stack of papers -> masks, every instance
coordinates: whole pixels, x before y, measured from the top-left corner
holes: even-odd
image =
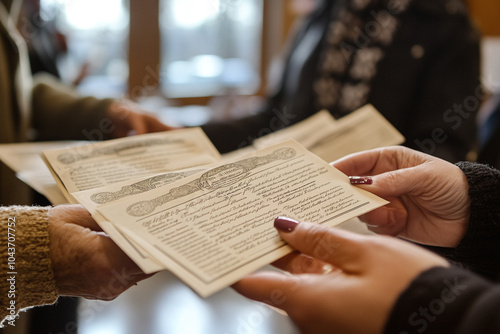
[[[321,112],[298,124],[257,140],[252,147],[221,157],[200,128],[191,128],[43,151],[43,158],[68,201],[84,205],[103,229],[128,256],[146,273],[169,269],[201,296],[206,297],[232,284],[246,275],[292,251],[279,237],[273,226],[274,219],[279,215],[333,226],[386,204],[387,202],[350,184],[347,177],[326,162],[360,150],[402,143],[404,139],[373,107],[367,106],[339,120],[334,120],[328,112]]]

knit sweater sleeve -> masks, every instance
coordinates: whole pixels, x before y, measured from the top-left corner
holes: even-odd
[[[458,263],[471,270],[484,276],[494,280],[500,277],[500,256],[498,256],[500,249],[500,171],[486,165],[467,162],[461,162],[456,164],[465,174],[469,184],[469,194],[471,199],[470,214],[470,218],[466,233],[464,237],[456,248],[447,248],[427,247],[454,262]]]
[[[0,279],[0,288],[1,292],[0,301],[0,321],[5,325],[15,320],[18,312],[22,309],[33,306],[55,303],[58,296],[50,257],[48,223],[48,207],[29,207],[13,206],[11,207],[0,207],[0,250],[0,262],[1,266]]]
[[[389,334],[416,334],[420,333],[433,334],[451,333],[460,334],[493,333],[500,333],[500,319],[498,315],[498,305],[500,305],[500,286],[464,269],[453,266],[449,268],[437,267],[424,272],[416,278],[400,296],[396,302],[386,324],[384,333]]]

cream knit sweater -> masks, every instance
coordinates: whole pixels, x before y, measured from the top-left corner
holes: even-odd
[[[48,207],[32,207],[13,206],[9,207],[0,207],[0,262],[1,266],[0,273],[0,321],[5,325],[12,321],[21,309],[38,305],[53,304],[58,298],[50,256],[48,222]]]

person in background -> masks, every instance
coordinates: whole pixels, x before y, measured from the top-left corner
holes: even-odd
[[[58,64],[59,59],[68,53],[68,47],[66,35],[61,32],[56,26],[55,20],[44,20],[40,6],[40,0],[24,0],[18,24],[18,29],[25,40],[28,48],[31,74],[43,73],[47,73],[61,80],[61,75]],[[71,85],[78,86],[87,75],[90,67],[90,63],[84,63],[76,72],[75,78],[71,80]]]
[[[65,86],[54,77],[46,74],[33,77],[30,70],[27,46],[22,34],[17,28],[22,7],[23,0],[0,0],[0,143],[14,143],[35,140],[98,140],[115,138],[133,134],[162,131],[170,129],[155,118],[143,112],[134,104],[127,100],[100,99],[79,96],[72,87]],[[56,291],[50,269],[50,262],[47,256],[47,244],[40,250],[35,250],[37,243],[29,240],[37,237],[30,234],[32,229],[39,220],[47,220],[46,209],[27,210],[31,212],[44,211],[28,215],[30,223],[18,223],[17,232],[24,241],[16,246],[16,253],[26,257],[38,251],[37,259],[44,259],[43,270],[39,276],[33,272],[37,264],[28,260],[19,263],[17,268],[20,280],[34,278],[33,282],[20,282],[22,297],[16,305],[16,311],[25,306],[51,303],[55,301]],[[56,310],[50,310],[37,317],[31,314],[31,324],[36,332],[57,332],[66,331],[65,327],[67,323],[74,322],[76,327],[76,301],[69,299],[63,299],[55,306]],[[0,205],[29,204],[33,202],[31,195],[6,166],[0,165]],[[103,256],[102,261],[109,260],[108,267],[104,266],[88,273],[96,273],[105,278],[113,274],[107,269],[118,268],[113,256],[124,257],[115,247],[109,246],[105,248],[110,254],[103,252],[96,253],[96,257]],[[65,254],[74,246],[75,254],[68,254],[68,264],[71,259],[83,265],[92,248],[84,250],[85,244],[73,243],[61,251]],[[73,224],[72,228],[77,235],[89,240],[88,247],[95,246],[104,247],[110,241],[87,232],[78,231],[79,227]],[[36,227],[36,235],[41,235],[47,241],[48,225],[46,223]],[[74,268],[70,266],[67,272],[53,268],[57,283],[59,273],[71,275]],[[56,234],[50,241],[62,243],[71,239],[69,234],[60,239]],[[29,284],[37,285],[45,280],[47,285],[37,290]],[[86,291],[74,291],[74,295],[85,295]],[[70,228],[68,224],[61,227],[61,233]],[[61,294],[71,292],[69,288],[65,290],[58,289]],[[74,282],[76,289],[82,282]],[[5,210],[16,210],[7,206]],[[85,270],[91,270],[89,263]],[[90,278],[82,274],[80,278]],[[43,326],[40,321],[46,322]]]
[[[234,150],[251,144],[254,139],[298,122],[323,109],[328,109],[336,119],[344,116],[367,103],[373,104],[407,139],[404,145],[451,161],[464,160],[476,141],[475,115],[483,96],[479,79],[479,35],[469,18],[466,6],[462,0],[318,0],[314,11],[303,20],[303,24],[292,43],[278,88],[267,101],[267,105],[253,115],[237,120],[217,121],[202,127],[215,145],[222,153]]]
[[[48,74],[31,77],[26,44],[16,27],[17,20],[22,7],[22,0],[0,0],[0,143],[12,143],[30,140],[100,140],[125,136],[131,133],[140,134],[171,129],[155,118],[143,112],[135,105],[127,100],[97,99],[93,97],[81,97],[73,89],[62,84]],[[9,202],[15,190],[11,180],[7,180],[6,171],[2,170],[0,174],[0,204],[18,204]]]
[[[360,217],[372,231],[386,236],[364,236],[316,224],[300,222],[283,217],[276,218],[275,225],[282,238],[298,251],[275,263],[281,268],[294,274],[258,273],[247,277],[234,285],[235,289],[247,297],[267,303],[286,311],[303,333],[461,333],[500,333],[499,305],[500,301],[500,171],[486,165],[464,162],[453,165],[443,160],[403,147],[391,147],[353,154],[331,164],[351,177],[352,183],[390,201],[388,205],[368,213]],[[323,274],[324,263],[332,265],[333,270]]]
[[[109,237],[105,235],[86,209],[78,205],[63,205],[55,207],[26,207],[20,206],[0,207],[0,249],[5,256],[1,257],[0,289],[2,296],[0,300],[0,323],[14,325],[19,311],[28,307],[55,303],[59,295],[84,297],[90,299],[111,300],[139,281],[147,277],[114,243]]]

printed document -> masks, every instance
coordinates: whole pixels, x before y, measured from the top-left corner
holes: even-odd
[[[347,176],[338,171],[294,141],[287,141],[280,144],[257,151],[244,158],[219,164],[203,172],[192,175],[172,184],[140,194],[125,197],[110,204],[97,207],[97,211],[116,227],[133,239],[155,259],[175,274],[204,298],[235,282],[247,274],[291,252],[291,248],[282,241],[273,227],[273,221],[279,214],[293,218],[333,226],[381,206],[387,202],[350,184]]]
[[[70,193],[96,188],[115,183],[165,172],[212,163],[220,160],[220,155],[201,128],[190,128],[123,138],[56,150],[43,151],[42,156],[70,202],[75,202]]]

